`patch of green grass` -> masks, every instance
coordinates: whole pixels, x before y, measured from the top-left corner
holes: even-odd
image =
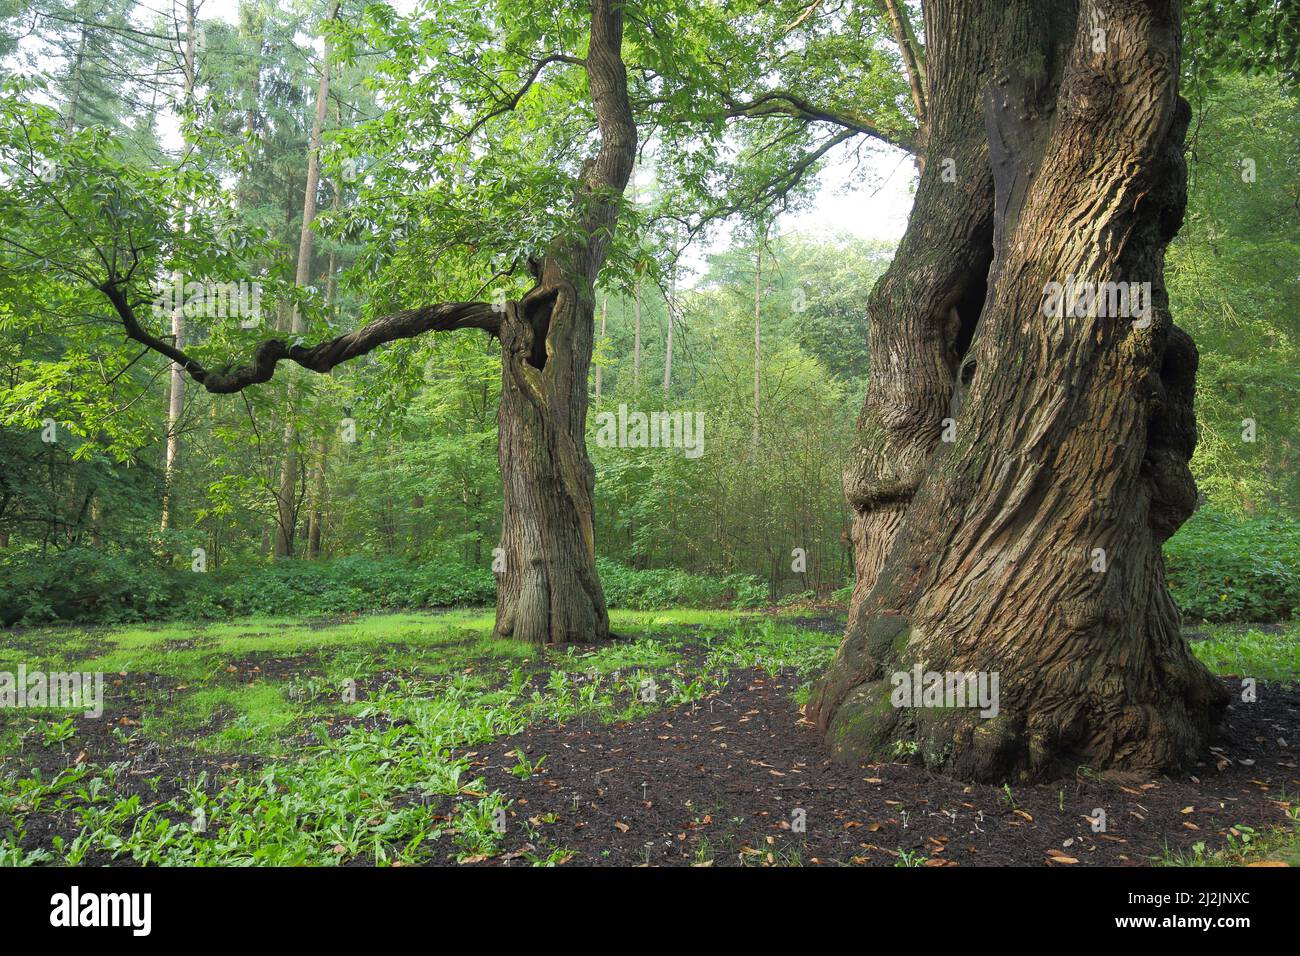
[[[611,629],[616,633],[623,634],[634,631],[643,631],[665,627],[678,628],[690,626],[701,626],[719,628],[729,627],[740,621],[752,620],[763,617],[758,612],[679,608],[675,609],[648,611],[614,610],[610,612]]]
[[[460,610],[445,612],[363,615],[343,620],[323,622],[300,618],[246,618],[219,624],[178,624],[140,625],[90,630],[74,627],[49,627],[23,632],[23,647],[39,648],[39,652],[8,648],[1,659],[45,668],[162,673],[180,677],[195,677],[212,660],[247,656],[258,652],[287,656],[341,649],[355,651],[398,644],[427,648],[488,640],[492,625],[492,613],[480,610]],[[98,645],[107,645],[107,649],[87,655]]]
[[[438,846],[461,860],[497,854],[528,839],[537,849],[517,859],[535,865],[553,865],[567,858],[499,791],[489,790],[457,753],[543,723],[632,721],[666,707],[708,699],[740,668],[794,675],[798,701],[835,654],[840,634],[801,629],[785,617],[720,611],[614,611],[610,623],[620,640],[593,647],[539,648],[492,638],[489,611],[367,615],[348,619],[252,618],[205,626],[171,625],[29,630],[4,659],[34,667],[126,673],[125,687],[141,675],[158,674],[164,689],[146,700],[141,728],[114,727],[118,739],[143,736],[170,747],[210,754],[254,754],[265,758],[260,770],[186,781],[181,797],[124,796],[118,783],[125,764],[86,763],[48,779],[10,774],[0,781],[0,818],[10,822],[0,837],[0,864],[78,863],[110,857],[157,864],[336,864],[360,857],[381,864],[426,862]],[[1292,682],[1300,671],[1295,624],[1278,633],[1213,626],[1194,651],[1217,672]],[[1294,832],[1257,834],[1242,827],[1227,852],[1165,862],[1213,865],[1297,852]],[[0,725],[0,753],[18,751],[23,734],[54,747],[71,746],[56,714],[43,724],[34,714]],[[17,846],[31,814],[54,814],[71,821],[77,836],[22,853]],[[547,757],[517,758],[516,775],[531,776]],[[697,862],[706,864],[717,850],[704,846]],[[919,856],[900,856],[900,865],[924,864]],[[348,687],[365,687],[355,700],[343,691]]]
[[[170,742],[182,742],[201,752],[274,752],[275,744],[286,736],[305,715],[305,707],[289,699],[282,687],[266,682],[256,682],[247,686],[216,686],[204,688],[178,698],[178,706],[164,713],[146,717],[143,728],[148,736],[156,738],[189,738]]]
[[[1300,866],[1300,830],[1294,824],[1289,827],[1280,827],[1259,831],[1244,825],[1231,828],[1227,838],[1228,846],[1218,851],[1208,851],[1204,842],[1198,842],[1187,851],[1166,849],[1156,864],[1162,866],[1197,867],[1226,867],[1268,863]]]
[[[1267,632],[1253,628],[1244,630],[1227,625],[1207,626],[1207,638],[1191,643],[1192,652],[1215,673],[1224,676],[1233,676],[1292,685],[1300,676],[1300,623],[1292,622],[1275,631]]]
[[[837,635],[802,631],[785,622],[730,611],[614,612],[613,627],[625,639],[590,648],[542,649],[491,638],[491,615],[485,612],[376,615],[338,623],[266,618],[202,627],[165,626],[29,631],[51,670],[65,656],[96,647],[96,657],[74,661],[77,668],[172,677],[167,693],[146,701],[143,725],[137,730],[114,728],[123,740],[138,734],[168,745],[208,753],[256,753],[271,759],[260,769],[223,780],[187,780],[183,796],[151,801],[118,793],[116,765],[85,764],[50,781],[9,776],[0,783],[0,812],[14,821],[0,848],[6,861],[75,863],[111,856],[146,864],[335,864],[362,856],[378,864],[422,862],[439,839],[448,841],[460,859],[494,855],[518,840],[510,828],[520,825],[506,795],[467,777],[468,763],[451,752],[513,734],[535,723],[633,720],[668,706],[704,699],[723,685],[735,669],[752,666],[809,677],[833,655]],[[31,813],[56,813],[74,821],[78,837],[21,855],[15,846]],[[536,865],[552,865],[566,858],[563,849],[531,839],[537,850],[521,858]],[[344,714],[364,719],[331,735],[321,721]],[[353,703],[339,693],[347,680],[366,685],[367,693]],[[517,762],[520,777],[537,771],[545,757]],[[252,660],[277,664],[248,683]]]

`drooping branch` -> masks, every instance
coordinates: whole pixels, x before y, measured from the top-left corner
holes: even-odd
[[[726,116],[737,118],[760,118],[770,116],[784,116],[811,122],[826,122],[856,134],[861,134],[911,153],[919,151],[915,130],[905,136],[886,132],[861,115],[820,107],[799,96],[784,90],[773,90],[743,102],[726,96]]]
[[[274,337],[257,344],[248,362],[210,369],[178,346],[147,331],[141,323],[127,294],[127,280],[114,276],[98,286],[117,312],[127,337],[173,361],[210,393],[228,394],[271,380],[280,361],[287,360],[316,373],[327,373],[341,363],[367,353],[385,343],[434,331],[475,328],[500,336],[503,316],[497,307],[483,302],[440,303],[393,313],[374,320],[362,328],[309,347]],[[623,26],[620,0],[593,0],[590,50],[585,60],[555,54],[538,61],[522,89],[507,103],[508,109],[516,105],[546,65],[555,61],[585,65],[602,143],[598,153],[587,165],[583,178],[588,202],[582,224],[589,282],[594,280],[613,232],[619,201],[633,166],[637,131],[628,96],[626,70],[621,55]]]
[[[312,372],[327,373],[341,363],[365,354],[388,342],[417,336],[427,332],[474,328],[496,335],[500,331],[501,315],[491,303],[475,302],[440,303],[397,312],[378,318],[357,330],[311,346],[292,344],[280,338],[266,340],[256,345],[250,362],[210,369],[169,342],[150,333],[140,323],[121,283],[109,282],[99,286],[121,319],[127,337],[172,360],[210,393],[228,394],[271,380],[279,362],[287,359]]]
[[[923,54],[917,41],[907,13],[900,5],[898,0],[881,0],[881,4],[890,19],[895,38],[902,56],[911,94],[919,125],[923,131],[928,123],[928,108],[924,87],[925,82]]]
[[[789,25],[782,31],[782,36],[787,35],[805,22],[817,9],[821,4],[822,0],[813,0],[802,12],[797,19]]]
[[[797,160],[740,197],[717,203],[699,213],[693,221],[689,218],[669,213],[655,217],[681,223],[686,228],[686,242],[691,242],[710,223],[724,219],[743,211],[751,214],[757,212],[765,213],[784,203],[806,174],[832,149],[852,139],[856,134],[851,130],[845,129],[805,153]]]
[[[469,128],[464,135],[464,139],[469,139],[491,120],[516,109],[525,96],[540,77],[545,67],[553,63],[564,63],[572,65],[585,66],[586,60],[564,54],[550,54],[535,61],[531,70],[520,87],[510,96],[496,107],[480,116]]]

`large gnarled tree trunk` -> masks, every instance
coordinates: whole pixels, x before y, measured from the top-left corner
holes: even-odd
[[[499,458],[503,482],[503,513],[495,635],[539,643],[583,642],[607,637],[609,627],[603,592],[595,567],[594,532],[594,471],[585,449],[587,367],[591,358],[592,310],[559,264],[550,258],[541,270],[540,283],[521,302],[508,304],[501,328],[503,384],[498,416]]]
[[[496,634],[538,643],[583,642],[607,638],[610,624],[595,564],[594,527],[594,470],[585,448],[589,374],[593,343],[596,280],[613,234],[619,205],[635,160],[636,137],[621,54],[623,24],[621,5],[612,0],[593,0],[592,31],[586,69],[601,136],[601,150],[585,166],[579,198],[580,226],[576,238],[555,244],[535,270],[537,284],[520,302],[508,304],[501,325],[503,384],[499,416],[499,457],[504,487],[502,541],[504,568],[498,577]]]
[[[1202,746],[1226,704],[1226,693],[1187,649],[1164,579],[1160,546],[1193,510],[1196,492],[1187,465],[1197,436],[1192,408],[1196,348],[1170,320],[1162,277],[1164,249],[1181,224],[1186,201],[1182,146],[1190,111],[1178,95],[1180,8],[1176,0],[1094,0],[1044,4],[1026,0],[934,0],[926,6],[928,121],[922,177],[907,235],[871,301],[872,377],[845,483],[854,518],[858,573],[845,642],[807,705],[833,751],[847,759],[889,758],[903,742],[931,767],[981,780],[1042,776],[1069,766],[1168,768],[1188,761]],[[897,676],[919,664],[924,672],[998,675],[997,716],[969,707],[896,705]],[[1150,314],[1046,316],[1044,290],[1073,276],[1078,283],[1151,283]]]
[[[269,380],[284,359],[320,374],[391,341],[430,332],[475,328],[501,340],[503,385],[499,416],[499,456],[504,488],[503,526],[499,558],[496,634],[536,643],[589,642],[609,636],[608,614],[595,565],[593,488],[594,471],[585,449],[588,379],[592,355],[595,283],[607,254],[635,157],[637,132],[632,115],[622,54],[623,16],[620,0],[592,0],[590,44],[585,60],[550,57],[537,66],[559,59],[583,64],[600,135],[600,150],[584,164],[574,204],[574,230],[551,244],[532,268],[536,284],[520,301],[507,303],[502,310],[483,302],[440,303],[386,315],[353,332],[308,347],[272,337],[257,346],[247,364],[208,368],[174,344],[146,331],[136,316],[127,278],[113,273],[99,286],[116,310],[128,337],[165,356],[211,393],[226,395]],[[309,189],[298,278],[301,285],[311,245],[305,228],[314,210],[314,189]],[[276,554],[290,554],[293,523],[282,519]]]

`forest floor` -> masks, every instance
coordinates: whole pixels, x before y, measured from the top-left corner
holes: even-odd
[[[1299,863],[1300,626],[1204,626],[1188,632],[1195,651],[1241,699],[1241,676],[1258,679],[1257,701],[1234,703],[1224,734],[1196,767],[1176,776],[1104,774],[1082,766],[1066,779],[1037,785],[969,786],[929,773],[900,752],[898,761],[852,767],[829,763],[817,734],[800,715],[809,681],[832,657],[843,625],[843,613],[809,608],[768,614],[707,611],[613,612],[617,639],[603,646],[533,649],[491,639],[491,614],[479,611],[391,614],[339,619],[254,619],[221,624],[30,629],[0,634],[0,670],[104,672],[104,715],[0,708],[0,865],[35,863],[104,864],[819,865],[1103,865]]]

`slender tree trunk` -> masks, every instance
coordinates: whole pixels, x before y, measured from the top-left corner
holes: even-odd
[[[665,365],[663,385],[663,391],[666,396],[669,392],[671,387],[673,352],[673,309],[670,303],[667,321],[667,327],[665,347]]]
[[[76,119],[80,104],[84,58],[87,41],[88,29],[84,24],[79,30],[78,48],[71,67],[71,87],[64,122],[65,129],[72,130],[76,128]]]
[[[323,520],[326,495],[326,475],[330,446],[329,435],[323,435],[317,443],[312,482],[311,509],[308,520],[308,557],[313,560],[320,558]],[[332,248],[328,256],[325,283],[325,299],[328,306],[334,308],[337,292],[337,252]],[[336,181],[331,206],[336,214],[341,206],[341,185]],[[341,110],[336,108],[336,122],[341,123]]]
[[[621,54],[623,26],[621,4],[608,0],[592,0],[591,40],[585,68],[601,135],[600,151],[585,165],[579,206],[581,239],[555,245],[535,268],[536,286],[518,302],[508,303],[501,322],[502,392],[499,410],[499,458],[503,482],[503,516],[495,634],[539,644],[601,640],[609,635],[609,624],[602,587],[595,569],[593,468],[584,448],[595,307],[593,292],[617,218],[617,198],[625,190],[635,157],[636,137]]]
[[[641,356],[642,304],[642,290],[641,265],[638,261],[634,292],[634,332],[633,355],[633,378],[634,388],[639,390],[640,384]],[[639,193],[635,177],[632,182],[632,206],[637,206],[639,199]]]
[[[663,384],[663,389],[665,396],[670,392],[672,378],[674,323],[677,312],[677,277],[678,279],[676,256],[678,250],[674,247],[674,261],[670,283],[665,350],[665,366]],[[679,226],[674,230],[675,242],[678,235]]]
[[[185,372],[179,364],[172,363],[168,372],[169,387],[166,432],[163,499],[160,527],[164,533],[172,526],[174,502],[174,483],[180,457],[180,423],[184,409]],[[170,313],[172,341],[178,348],[184,348],[185,318],[183,305],[178,304]]]
[[[308,163],[295,280],[299,288],[305,288],[310,279],[314,235],[312,228],[316,211],[317,191],[319,187],[319,153],[329,95],[330,45],[326,39],[320,64],[320,76],[308,149]],[[293,556],[298,517],[298,491],[301,467],[298,435],[291,411],[284,435],[285,452],[282,461],[277,496],[277,523],[275,543],[275,557]],[[295,305],[290,318],[290,333],[300,334],[306,330],[300,310]],[[326,20],[333,20],[337,15],[339,6],[336,2]]]
[[[276,493],[276,521],[273,552],[275,558],[291,557],[294,552],[298,513],[298,483],[300,468],[300,457],[298,449],[298,431],[292,420],[292,408],[289,409],[290,420],[285,424],[283,439],[284,452],[281,462],[279,481]]]
[[[310,280],[314,235],[311,227],[315,219],[320,167],[320,147],[327,110],[330,84],[331,52],[328,38],[324,43],[320,66],[320,75],[308,148],[307,182],[304,196],[302,226],[300,230],[295,282],[298,287],[305,287]],[[301,319],[295,307],[291,330],[296,332],[301,331]],[[338,13],[339,5],[336,1],[325,22],[333,21]]]
[[[82,533],[87,524],[87,520],[95,494],[95,489],[92,484],[87,490],[82,500],[75,522],[67,527],[66,534],[66,545],[71,546],[80,546]]]
[[[758,435],[758,424],[761,413],[760,385],[761,375],[761,287],[762,265],[762,250],[760,246],[756,253],[754,295],[754,357],[753,380],[754,435],[756,442]]]
[[[174,482],[181,452],[180,423],[184,410],[185,372],[179,364],[173,362],[169,367],[168,408],[167,415],[163,497],[160,530],[165,532],[171,527],[174,504]],[[195,6],[193,0],[188,0],[185,7],[186,29],[182,101],[188,106],[192,98],[196,80],[196,59]],[[170,321],[172,340],[177,349],[184,349],[185,323],[183,284],[183,275],[177,271],[172,277],[177,299],[171,312]]]
[[[307,558],[314,560],[321,556],[321,545],[323,529],[323,518],[327,492],[326,475],[329,450],[329,440],[322,436],[315,445],[314,462],[311,469],[311,489],[309,495],[310,507],[307,526]]]
[[[599,338],[602,342],[605,339],[607,327],[608,301],[608,292],[606,292],[602,299],[601,317]],[[599,406],[602,394],[603,370],[600,365],[597,365],[594,372],[595,378],[595,404]]]
[[[91,548],[99,549],[103,546],[102,527],[102,506],[100,496],[96,494],[91,498],[90,511]]]
[[[1186,175],[1181,149],[1190,111],[1178,95],[1180,6],[1170,0],[1096,0],[1048,5],[1022,0],[933,0],[926,6],[928,138],[916,204],[898,254],[870,299],[872,375],[844,485],[853,511],[857,577],[845,642],[806,706],[836,755],[852,760],[888,757],[903,740],[931,767],[981,780],[1040,777],[1073,767],[1173,768],[1194,758],[1223,711],[1227,694],[1187,648],[1165,581],[1160,547],[1195,507],[1195,487],[1187,466],[1196,438],[1192,402],[1197,353],[1189,337],[1171,323],[1163,281],[1163,251],[1183,221]],[[895,694],[913,668],[998,678],[995,714],[963,706],[925,706]],[[1110,304],[1065,317],[1045,315],[1046,291],[1074,276],[1079,283],[1151,283],[1147,319]]]
[[[244,131],[250,145],[258,129],[260,98],[262,87],[262,67],[265,49],[264,22],[260,0],[241,0],[240,8],[239,36],[243,45],[254,48],[249,65],[250,69],[248,79],[241,82],[247,104],[244,114]],[[236,200],[241,209],[254,205],[253,185],[249,167],[247,166],[241,171],[236,188]]]
[[[634,298],[634,365],[633,369],[634,375],[634,388],[639,389],[641,376],[641,342],[642,320],[642,284],[639,274],[635,283]]]

